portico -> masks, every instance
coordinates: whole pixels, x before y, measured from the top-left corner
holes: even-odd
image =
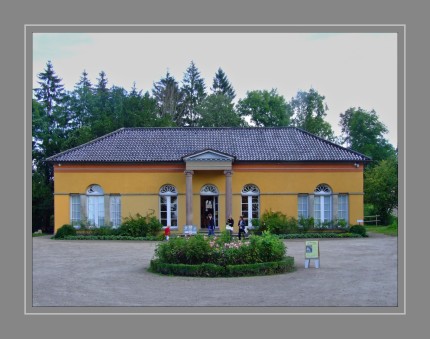
[[[225,176],[225,213],[226,217],[232,214],[232,177],[233,173],[232,168],[234,157],[211,149],[206,149],[183,157],[186,167],[184,173],[186,177],[186,226],[193,226],[193,175],[198,171],[222,171]],[[211,200],[205,200],[211,203],[212,214],[214,212],[215,222],[218,226],[218,210],[216,205],[218,201],[214,199],[212,203]],[[203,191],[201,194],[211,196],[218,194],[213,190],[207,190],[209,194]],[[204,227],[204,223],[202,222],[200,227]],[[206,187],[210,187],[210,185],[206,185]],[[207,212],[209,208],[205,208]]]

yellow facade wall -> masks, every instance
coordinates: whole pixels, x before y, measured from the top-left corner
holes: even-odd
[[[182,233],[182,226],[186,224],[185,205],[185,165],[175,165],[152,166],[134,165],[70,165],[54,166],[55,174],[54,202],[55,216],[55,231],[64,224],[70,223],[70,194],[85,194],[87,187],[93,184],[101,185],[105,194],[121,194],[121,214],[123,218],[138,213],[142,215],[153,212],[158,218],[159,214],[159,190],[163,185],[168,184],[174,185],[178,192],[178,231]],[[297,217],[297,194],[312,194],[317,185],[326,184],[330,186],[334,194],[341,193],[349,194],[349,224],[355,224],[358,219],[363,219],[363,174],[362,167],[357,169],[351,164],[317,165],[313,164],[287,165],[233,165],[232,186],[233,195],[232,200],[233,216],[237,224],[238,217],[241,213],[241,190],[245,184],[254,184],[260,189],[260,214],[267,210],[280,211],[289,216]],[[215,185],[219,192],[219,213],[218,217],[221,229],[225,228],[225,176],[223,171],[195,171],[193,177],[193,224],[200,226],[200,191],[203,186],[209,184]]]

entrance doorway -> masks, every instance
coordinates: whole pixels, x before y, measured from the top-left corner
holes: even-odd
[[[214,221],[215,227],[218,227],[218,196],[201,196],[201,228],[206,229],[207,229],[208,225],[208,213],[212,214]]]

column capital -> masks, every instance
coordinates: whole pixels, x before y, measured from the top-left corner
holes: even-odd
[[[184,173],[186,176],[193,176],[194,172],[193,170],[185,170]]]
[[[231,170],[224,170],[224,174],[227,176],[232,176],[233,175],[233,171]]]

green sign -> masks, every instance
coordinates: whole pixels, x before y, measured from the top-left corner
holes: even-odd
[[[305,244],[305,258],[308,259],[314,259],[319,258],[319,242],[317,241],[306,241]]]

